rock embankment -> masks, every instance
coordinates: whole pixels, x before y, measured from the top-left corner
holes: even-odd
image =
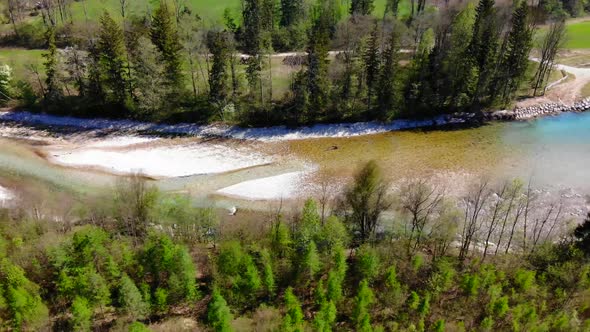
[[[551,103],[541,104],[523,108],[516,108],[513,110],[502,110],[489,113],[487,116],[489,120],[501,120],[505,121],[522,120],[526,120],[544,116],[556,115],[565,112],[581,112],[590,110],[590,98],[586,98],[571,105],[567,105],[562,103]]]

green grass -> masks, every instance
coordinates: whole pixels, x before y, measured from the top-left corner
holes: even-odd
[[[194,14],[198,14],[206,25],[217,25],[222,24],[224,9],[229,9],[235,19],[239,21],[241,17],[241,0],[186,0],[186,5],[191,9]],[[120,19],[120,13],[119,0],[85,0],[72,2],[71,9],[74,22],[81,26],[87,22],[96,22],[104,10],[111,13],[115,19]],[[126,11],[128,16],[139,15],[145,14],[146,10],[155,8],[158,4],[160,0],[150,0],[146,1],[130,1]],[[410,14],[410,0],[401,0],[399,7],[399,16],[404,17]],[[377,17],[382,17],[385,7],[386,0],[376,0],[373,14]],[[341,10],[343,14],[347,15],[350,0],[341,0],[342,5]],[[6,32],[12,29],[6,18],[4,24],[0,25],[0,31]],[[31,22],[41,21],[41,15],[27,18]],[[315,2],[311,0],[307,0],[311,3]]]
[[[583,49],[590,48],[590,20],[588,21],[580,22],[569,24],[567,25],[566,48],[575,49]]]
[[[590,49],[590,20],[586,21],[575,21],[567,24],[566,29],[566,34],[564,47],[567,49]],[[538,30],[537,36],[537,40],[540,40],[547,30],[547,27],[544,27]]]
[[[590,97],[590,83],[587,84],[583,87],[581,93],[583,98],[584,97]]]
[[[11,48],[0,49],[0,64],[7,64],[13,69],[13,77],[18,80],[26,77],[30,75],[30,71],[27,67],[30,65],[37,65],[39,70],[43,72],[42,64],[43,60],[42,55],[44,51],[42,50],[31,50]]]

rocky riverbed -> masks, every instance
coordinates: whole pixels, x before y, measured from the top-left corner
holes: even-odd
[[[525,120],[546,116],[555,115],[566,112],[582,112],[590,110],[590,98],[587,98],[570,105],[562,103],[547,103],[521,108],[516,108],[512,110],[501,110],[492,112],[487,115],[487,120],[500,120],[504,121]]]

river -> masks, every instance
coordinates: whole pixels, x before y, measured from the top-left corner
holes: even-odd
[[[188,193],[202,204],[215,204],[222,207],[236,205],[257,209],[266,209],[271,201],[286,200],[294,201],[319,194],[319,183],[325,183],[335,191],[339,190],[362,163],[374,158],[382,166],[385,177],[395,186],[407,179],[427,177],[438,185],[446,187],[451,194],[459,195],[480,178],[499,180],[515,178],[530,179],[535,187],[556,193],[557,198],[565,191],[582,198],[590,189],[590,113],[569,113],[525,122],[491,123],[475,128],[394,131],[364,136],[262,141],[230,139],[208,139],[189,137],[164,138],[125,136],[113,131],[63,132],[57,130],[33,128],[4,124],[0,128],[0,185],[24,196],[40,191],[85,194],[110,190],[120,177],[140,169],[146,170],[152,182],[164,191]]]

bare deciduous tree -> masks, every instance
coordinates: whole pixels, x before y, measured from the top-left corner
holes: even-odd
[[[492,213],[491,218],[488,225],[487,231],[482,258],[483,261],[486,258],[490,244],[491,237],[495,232],[498,226],[502,216],[503,210],[507,210],[506,206],[506,198],[508,190],[509,185],[508,183],[504,183],[501,188],[496,194],[495,200],[492,204]]]
[[[565,23],[562,19],[561,21],[553,22],[542,40],[540,48],[541,56],[539,60],[539,65],[532,82],[532,86],[534,91],[532,95],[536,96],[538,92],[541,88],[544,95],[547,82],[554,67],[555,58],[562,46],[564,41],[564,37],[566,32],[565,27]]]
[[[487,202],[491,195],[491,191],[489,189],[489,184],[487,180],[482,180],[474,190],[470,192],[464,200],[464,208],[465,210],[463,227],[461,237],[461,244],[459,258],[462,262],[466,258],[477,233],[481,229],[482,225],[481,219],[483,210],[487,203]]]
[[[8,0],[8,9],[7,7],[9,19],[13,27],[14,32],[17,37],[19,36],[17,25],[22,19],[26,8],[26,2],[23,0]]]
[[[444,191],[437,188],[431,188],[424,179],[411,183],[405,186],[400,195],[402,208],[406,212],[410,215],[410,227],[408,241],[407,253],[410,258],[413,254],[417,250],[423,239],[425,227],[429,224],[443,201],[444,195]]]

